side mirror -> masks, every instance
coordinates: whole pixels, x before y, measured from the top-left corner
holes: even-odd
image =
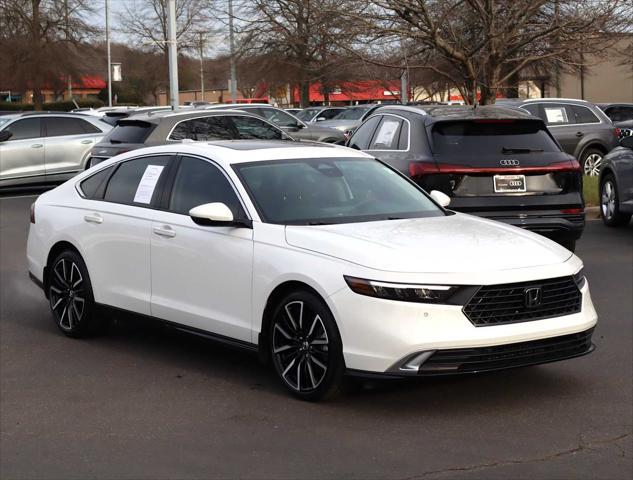
[[[12,136],[12,132],[11,132],[7,130],[2,130],[4,131],[0,131],[0,142],[2,142],[6,141]]]
[[[449,206],[451,201],[450,197],[442,192],[437,190],[434,190],[430,192],[430,194],[431,198],[437,202],[440,205],[445,208]]]
[[[632,135],[626,136],[622,138],[621,138],[619,142],[620,146],[631,149],[633,149],[633,133]]]
[[[252,222],[249,220],[235,220],[231,211],[224,203],[217,202],[200,205],[191,209],[189,212],[190,217],[196,224],[204,226],[216,226],[241,227],[252,228]]]

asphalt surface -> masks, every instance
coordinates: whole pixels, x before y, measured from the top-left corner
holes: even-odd
[[[465,478],[630,479],[633,472],[633,226],[614,231],[592,220],[578,245],[600,319],[594,337],[597,348],[591,355],[563,362],[478,376],[353,385],[345,395],[329,403],[307,404],[289,397],[270,371],[249,354],[167,329],[126,323],[116,325],[107,336],[86,340],[72,340],[61,335],[53,323],[43,294],[27,277],[25,253],[29,206],[34,198],[0,198],[0,479],[169,478],[316,478],[402,479]]]

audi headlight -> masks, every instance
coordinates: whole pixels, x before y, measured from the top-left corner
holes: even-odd
[[[584,274],[584,268],[581,268],[577,273],[573,275],[573,278],[579,290],[582,289],[586,282],[586,278]]]
[[[357,294],[391,300],[410,302],[427,303],[449,303],[448,300],[461,288],[457,286],[437,285],[425,285],[409,284],[385,282],[344,276],[345,280],[350,288]]]

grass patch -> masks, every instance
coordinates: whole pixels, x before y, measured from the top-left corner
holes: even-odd
[[[587,206],[599,206],[599,176],[584,176],[583,181],[583,194],[586,207]]]

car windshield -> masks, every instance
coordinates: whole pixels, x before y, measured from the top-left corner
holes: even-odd
[[[343,111],[333,118],[336,120],[358,120],[362,118],[364,114],[368,112],[367,108],[356,107],[354,108],[349,108]]]
[[[295,114],[296,117],[305,122],[307,122],[311,120],[317,113],[321,111],[321,109],[319,108],[307,108],[303,110],[302,110]]]
[[[295,159],[245,163],[232,166],[246,187],[262,218],[266,223],[301,225],[335,224],[436,216],[441,216],[445,214],[414,184],[380,162],[367,158],[316,158],[312,159]]]

